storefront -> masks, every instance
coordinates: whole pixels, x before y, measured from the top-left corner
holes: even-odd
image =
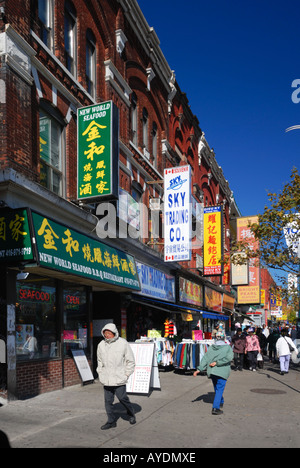
[[[72,385],[81,381],[72,356],[72,351],[80,349],[84,351],[92,367],[93,342],[92,337],[93,299],[94,291],[112,291],[117,295],[127,291],[139,291],[140,287],[134,257],[116,248],[101,242],[53,219],[27,208],[14,210],[4,209],[0,215],[0,265],[2,281],[0,287],[2,304],[6,305],[7,330],[1,330],[7,337],[7,389],[9,398],[22,398]]]
[[[176,300],[175,283],[175,277],[170,275],[150,266],[137,261],[136,263],[141,287],[141,290],[132,295],[130,304],[127,310],[127,339],[132,342],[144,336],[148,336],[152,333],[158,336],[165,336],[165,324],[166,320],[176,321],[176,310],[174,308]]]

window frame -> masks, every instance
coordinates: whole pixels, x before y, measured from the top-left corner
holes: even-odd
[[[58,144],[60,168],[59,169],[52,164],[51,151],[51,146],[49,151],[50,155],[50,161],[48,161],[41,156],[41,150],[40,153],[40,164],[44,164],[50,172],[50,184],[42,184],[40,179],[41,185],[57,195],[63,198],[65,197],[66,181],[66,169],[65,146],[65,125],[62,118],[58,114],[55,110],[50,107],[50,105],[45,102],[40,104],[39,113],[39,123],[41,123],[41,112],[47,117],[59,128],[59,140]],[[53,188],[53,172],[60,175],[60,189],[57,193]],[[50,140],[52,143],[52,127],[50,130]],[[40,141],[40,149],[41,147],[41,139]],[[40,137],[40,131],[39,134]]]
[[[68,0],[66,0],[64,8],[64,27],[65,59],[65,63],[66,67],[71,74],[77,79],[77,15],[76,10],[72,2]]]
[[[92,97],[96,99],[96,72],[97,60],[96,41],[95,37],[91,29],[87,29],[86,34],[86,78],[87,90]]]
[[[43,43],[52,51],[54,50],[54,11],[53,0],[38,0],[38,16],[40,23],[40,37]]]

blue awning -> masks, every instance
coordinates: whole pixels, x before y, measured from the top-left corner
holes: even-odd
[[[201,315],[202,315],[203,318],[207,318],[219,320],[227,320],[230,318],[229,317],[220,313],[214,313],[195,308],[188,306],[184,306],[180,304],[178,304],[162,301],[157,300],[150,298],[148,298],[144,296],[134,295],[134,300],[135,302],[139,301],[142,302],[147,303],[150,305],[152,303],[161,305],[162,309],[165,305],[178,309],[173,311],[174,312],[178,312],[179,313],[183,311],[194,313],[196,312]]]

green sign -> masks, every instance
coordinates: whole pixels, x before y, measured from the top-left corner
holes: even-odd
[[[0,211],[0,261],[12,262],[29,261],[34,260],[34,253],[32,247],[31,234],[27,209],[18,209],[14,210],[8,209],[4,209]]]
[[[118,177],[119,149],[118,108],[114,105],[112,101],[102,103],[78,109],[77,114],[77,199],[79,200],[95,201],[104,198],[118,198]]]
[[[135,290],[140,290],[140,286],[134,258],[119,249],[113,248],[101,242],[80,233],[39,214],[32,212],[32,216],[39,258],[39,264],[42,266],[87,278],[92,280],[99,281]]]

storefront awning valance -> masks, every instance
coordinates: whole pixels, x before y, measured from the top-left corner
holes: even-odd
[[[28,208],[14,210],[8,209],[1,210],[0,217],[0,261],[12,265],[20,263],[36,263],[38,267],[45,268],[67,274],[75,275],[86,279],[137,291],[141,289],[134,257],[114,247],[108,245],[58,222],[47,216],[35,212]]]
[[[221,314],[213,313],[205,311],[191,307],[180,305],[182,304],[177,304],[150,299],[143,297],[138,296],[134,296],[133,299],[134,302],[144,303],[146,304],[155,306],[163,310],[168,310],[163,308],[167,306],[170,307],[169,312],[177,313],[186,312],[196,315],[199,314],[204,318],[208,318],[220,320],[228,320],[229,318],[228,316]]]

